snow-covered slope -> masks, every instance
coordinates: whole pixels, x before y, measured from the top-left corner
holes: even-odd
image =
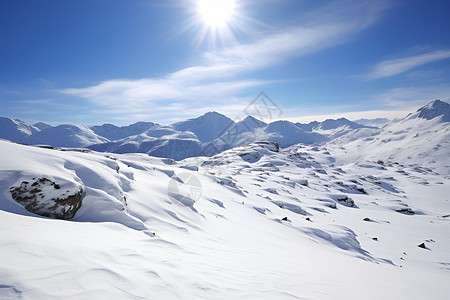
[[[297,143],[311,144],[326,141],[326,137],[316,133],[306,132],[289,121],[279,121],[268,124],[262,122],[251,116],[237,122],[234,122],[220,114],[213,112],[194,119],[167,126],[155,125],[142,134],[131,136],[118,140],[91,146],[89,148],[96,151],[120,153],[146,153],[154,156],[170,158],[178,160],[196,156],[210,156],[234,147],[240,146],[258,141],[273,141],[278,143],[283,147],[287,147]]]
[[[259,141],[271,141],[279,143],[284,148],[298,143],[307,144],[318,144],[329,141],[335,145],[353,144],[352,149],[359,152],[359,156],[374,152],[372,156],[383,154],[382,157],[389,157],[391,152],[396,156],[403,155],[401,151],[393,151],[393,147],[404,149],[406,142],[413,144],[408,134],[415,130],[423,132],[436,132],[432,148],[428,147],[420,156],[425,156],[435,147],[441,147],[447,137],[439,132],[450,119],[449,104],[436,100],[403,120],[396,120],[392,123],[399,124],[405,134],[400,134],[395,125],[385,125],[384,128],[366,126],[342,118],[334,120],[330,119],[320,122],[315,121],[308,124],[294,123],[286,121],[278,121],[268,124],[262,122],[251,116],[236,122],[216,112],[210,112],[197,118],[165,126],[147,122],[140,122],[127,126],[120,127],[110,124],[89,127],[70,125],[52,127],[46,124],[36,124],[42,130],[19,121],[2,118],[0,124],[5,129],[0,132],[0,137],[27,144],[46,144],[56,147],[89,147],[97,151],[120,153],[145,153],[160,157],[172,158],[177,160],[201,155],[210,156],[235,147]],[[382,147],[375,143],[379,140],[394,140],[402,146],[391,143]],[[415,143],[420,149],[423,139],[416,139]],[[395,138],[389,135],[395,131]],[[426,160],[431,163],[437,159]]]
[[[54,147],[86,147],[90,145],[107,142],[107,139],[96,134],[87,126],[71,125],[60,125],[55,127],[51,127],[33,134],[21,140],[21,143],[32,145],[40,145],[38,144],[50,145]]]
[[[317,133],[311,133],[288,121],[276,121],[269,124],[262,122],[251,116],[247,116],[246,118],[230,126],[227,131],[211,143],[214,148],[220,150],[215,153],[235,147],[259,141],[269,141],[276,142],[282,147],[287,147],[297,143],[310,144],[319,143],[328,140],[325,136]]]
[[[231,119],[219,113],[215,112],[209,112],[199,117],[176,123],[172,125],[175,130],[182,131],[189,131],[193,133],[198,137],[199,141],[203,143],[212,141],[221,135],[233,122]]]
[[[320,134],[326,139],[331,140],[340,136],[354,131],[361,128],[374,128],[353,122],[345,118],[340,118],[338,119],[328,119],[322,122],[313,121],[307,124],[295,123],[297,127],[305,131],[315,133],[316,135]],[[324,140],[324,138],[321,139]]]
[[[42,131],[43,130],[53,127],[53,126],[46,123],[40,122],[39,122],[32,125],[36,128],[37,128]]]
[[[450,114],[450,105],[444,102],[437,100],[421,108],[416,112],[409,115],[402,119],[385,126],[381,129],[369,130],[371,129],[362,129],[354,131],[329,142],[329,146],[340,148],[341,154],[338,155],[341,161],[348,162],[355,159],[369,159],[401,163],[402,164],[414,164],[420,167],[431,167],[436,171],[444,175],[450,175],[450,161],[448,158],[450,154]]]
[[[229,150],[210,158],[190,158],[180,162],[150,157],[144,154],[113,154],[43,149],[0,141],[0,294],[2,299],[335,299],[447,299],[449,292],[450,208],[448,202],[450,180],[423,168],[365,160],[359,162],[339,163],[332,148],[296,145],[284,150],[269,142],[261,142]],[[51,191],[54,198],[79,185],[84,191],[82,204],[71,221],[40,217],[26,210],[12,198],[11,188],[44,177],[60,187]]]
[[[153,156],[170,158],[178,160],[188,157],[197,156],[201,153],[202,146],[193,133],[189,132],[179,132],[174,130],[172,126],[167,126],[155,125],[144,133],[132,136],[120,140],[93,145],[92,144],[89,148],[96,151],[118,153],[146,153]]]
[[[440,100],[436,100],[417,110],[417,112],[407,117],[407,119],[417,119],[415,118],[430,120],[435,118],[439,118],[439,121],[444,122],[450,122],[450,105],[447,103]]]
[[[328,120],[324,122],[312,122],[308,124],[293,123],[286,121],[278,121],[268,124],[249,116],[242,120],[233,121],[227,117],[216,112],[210,112],[196,118],[165,126],[149,122],[138,122],[128,126],[119,127],[111,124],[105,124],[98,126],[61,125],[56,127],[43,123],[36,123],[36,128],[21,121],[15,121],[5,118],[3,128],[10,128],[0,131],[0,138],[5,138],[17,142],[34,145],[47,145],[55,147],[89,147],[97,151],[120,153],[145,153],[160,157],[172,158],[177,160],[201,155],[210,156],[231,148],[258,141],[272,141],[277,142],[283,147],[287,147],[297,143],[311,144],[325,141],[352,131],[363,126],[344,119],[334,120]]]
[[[314,122],[310,125],[313,125],[311,131],[325,136],[329,138],[329,139],[333,139],[360,128],[369,128],[369,127],[350,121],[345,118],[341,118],[337,119],[328,119],[322,122]]]
[[[122,139],[131,136],[137,135],[143,133],[152,127],[157,125],[151,122],[138,122],[133,124],[126,126],[119,127],[111,124],[105,124],[98,126],[91,126],[92,131],[98,135],[112,141]]]
[[[321,134],[308,132],[300,128],[293,123],[286,121],[277,121],[270,124],[265,128],[265,132],[269,134],[266,140],[276,142],[282,147],[286,147],[291,146],[295,144],[301,143],[306,144],[312,144],[322,142],[327,140],[327,138]]]
[[[39,129],[33,126],[27,124],[21,120],[5,118],[6,117],[0,117],[0,138],[9,140],[15,142],[19,142],[23,139],[39,131]]]

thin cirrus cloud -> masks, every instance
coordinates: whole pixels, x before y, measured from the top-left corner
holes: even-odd
[[[450,50],[438,50],[418,55],[406,57],[398,58],[391,59],[383,61],[375,65],[370,73],[366,77],[367,80],[371,80],[394,76],[408,71],[422,65],[450,58]]]
[[[113,111],[123,109],[137,111],[147,111],[149,105],[160,107],[176,103],[180,106],[191,107],[194,100],[197,106],[215,105],[222,106],[225,100],[238,96],[250,88],[272,83],[277,80],[261,80],[248,77],[252,72],[269,67],[293,58],[306,55],[347,42],[353,36],[377,20],[386,6],[380,2],[374,4],[368,1],[355,6],[353,2],[349,2],[347,9],[336,10],[332,7],[325,7],[310,15],[311,21],[301,26],[292,27],[268,34],[249,43],[236,45],[220,50],[209,52],[203,55],[203,64],[182,69],[162,77],[133,80],[125,79],[108,80],[95,85],[81,88],[67,88],[58,91],[64,94],[83,98],[98,106],[107,108]]]

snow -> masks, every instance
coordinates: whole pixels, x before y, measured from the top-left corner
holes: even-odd
[[[102,143],[89,146],[90,149],[97,151],[119,153],[144,153],[159,157],[166,157],[179,160],[188,157],[196,156],[200,154],[202,146],[193,133],[189,132],[180,132],[176,131],[170,126],[164,126],[158,125],[153,127],[141,134],[127,137],[123,139],[111,142]]]
[[[35,127],[31,126],[20,120],[14,120],[2,117],[0,117],[0,130],[1,138],[16,142],[20,142],[22,140],[26,137],[31,135],[39,131],[39,129]]]
[[[418,166],[423,166],[430,167],[440,174],[450,176],[450,163],[448,159],[450,151],[450,123],[445,121],[450,110],[443,110],[444,114],[436,113],[435,108],[431,106],[431,111],[420,109],[414,114],[411,114],[402,119],[387,125],[380,129],[359,129],[349,133],[334,140],[329,143],[330,146],[344,149],[336,150],[341,153],[336,155],[341,162],[349,162],[356,159],[370,158],[376,161],[380,160],[403,164],[414,164]],[[434,114],[434,118],[428,119]],[[447,103],[445,108],[450,107]]]
[[[0,141],[0,299],[137,299],[447,299],[449,294],[450,264],[450,177],[448,173],[448,123],[439,115],[430,119],[415,115],[381,128],[365,128],[355,129],[327,143],[316,145],[296,144],[284,149],[272,142],[260,142],[243,145],[209,157],[193,157],[178,161],[136,153],[106,153],[73,149],[47,149]],[[12,199],[9,187],[33,177],[46,178],[68,187],[84,186],[85,192],[81,207],[72,220],[59,220],[38,216],[26,210]],[[143,139],[160,139],[143,133],[138,135]],[[255,128],[255,132],[264,133],[266,126]],[[278,126],[290,128],[291,124],[281,122]],[[424,242],[426,248],[417,247]]]
[[[55,127],[51,127],[24,138],[21,142],[25,144],[34,145],[42,144],[45,145],[50,145],[54,147],[86,147],[90,145],[100,143],[107,142],[108,140],[94,133],[91,129],[86,126],[72,125],[60,125]]]
[[[39,122],[32,125],[36,128],[37,128],[42,131],[43,130],[53,127],[54,126],[41,122]]]
[[[122,139],[127,137],[141,134],[157,124],[150,122],[138,122],[133,124],[126,126],[119,127],[112,124],[104,124],[100,126],[94,126],[90,127],[96,134],[105,138],[109,140],[117,140]]]
[[[199,141],[203,143],[212,141],[223,133],[228,127],[232,125],[233,121],[229,118],[223,115],[216,112],[208,112],[202,116],[173,124],[173,128],[179,131],[189,131],[193,133],[198,137]]]
[[[270,133],[267,139],[271,141],[276,142],[282,147],[286,147],[291,146],[298,143],[311,144],[321,142],[326,140],[325,136],[315,133],[307,132],[301,129],[294,124],[290,122],[286,121],[277,121],[268,125],[264,132]]]
[[[410,118],[421,118],[425,119],[430,120],[437,117],[440,117],[442,122],[450,122],[450,105],[447,103],[439,100],[435,100],[427,105],[419,109],[418,109],[416,113],[410,116]]]

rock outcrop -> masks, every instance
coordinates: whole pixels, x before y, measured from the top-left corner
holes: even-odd
[[[27,210],[38,215],[48,217],[67,220],[73,218],[75,214],[82,204],[83,192],[83,188],[80,186],[72,187],[68,189],[62,189],[60,185],[46,178],[41,178],[36,180],[33,178],[34,182],[24,181],[17,187],[11,187],[10,191],[13,199],[20,204]]]

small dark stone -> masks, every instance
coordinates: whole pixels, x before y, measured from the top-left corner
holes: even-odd
[[[425,249],[427,248],[425,244],[426,243],[420,243],[422,244],[418,245],[418,247]]]
[[[401,208],[396,210],[397,212],[410,215],[414,215],[415,213],[412,209],[408,207],[409,208]]]
[[[378,241],[377,237],[373,237],[375,238],[371,238],[373,239],[371,240]]]
[[[363,194],[367,194],[367,193],[364,189],[364,188],[359,187],[355,189],[357,190],[357,191]]]
[[[371,221],[371,219],[367,217],[362,220],[364,221],[369,221],[367,222]]]
[[[285,217],[281,219],[284,221],[287,221],[288,219],[289,218]]]
[[[307,216],[306,220],[312,222],[312,220],[308,217]]]

